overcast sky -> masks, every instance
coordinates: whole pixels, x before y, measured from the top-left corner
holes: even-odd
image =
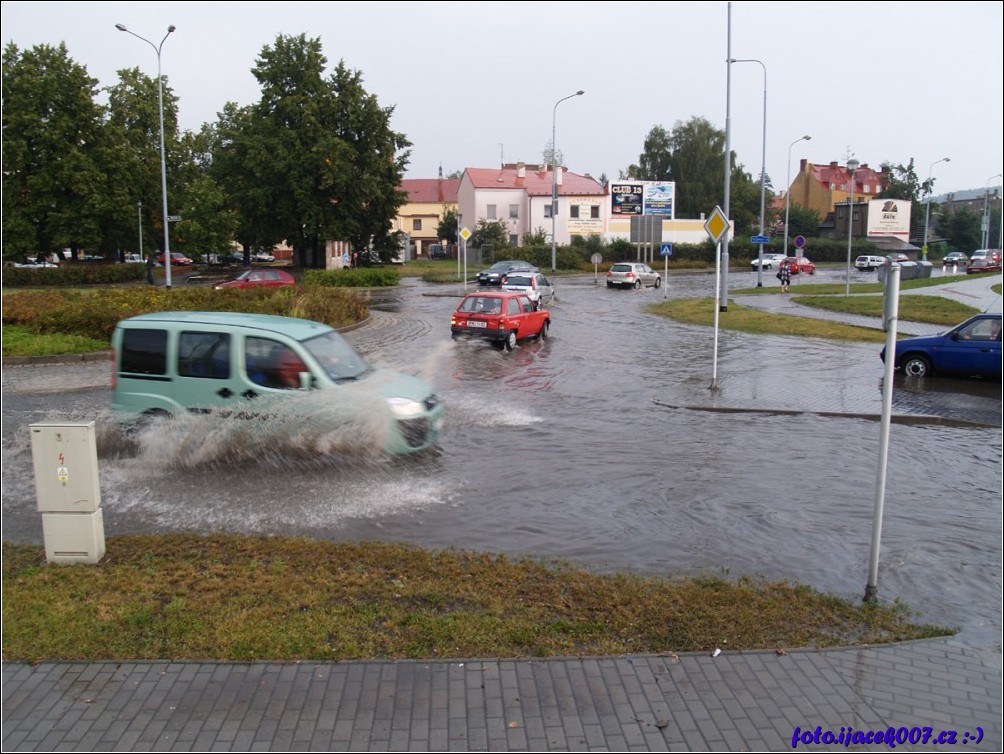
[[[883,162],[907,164],[912,157],[920,181],[933,169],[936,194],[999,185],[1004,166],[1002,121],[1001,2],[903,3],[848,2],[737,2],[534,3],[330,2],[2,2],[3,41],[23,48],[65,42],[70,56],[104,87],[116,83],[119,69],[136,67],[155,77],[158,59],[151,45],[114,29],[117,22],[158,45],[170,24],[178,27],[162,46],[162,70],[179,101],[181,127],[192,131],[213,120],[229,100],[245,105],[259,100],[259,86],[250,72],[263,47],[272,45],[279,34],[319,38],[330,66],[340,60],[362,74],[365,88],[394,113],[391,124],[413,143],[407,178],[431,178],[469,167],[492,167],[504,162],[539,162],[556,123],[558,148],[571,171],[614,179],[638,158],[649,130],[703,117],[722,130],[729,124],[732,148],[747,171],[758,180],[762,159],[766,68],[766,171],[776,190],[787,186],[789,146],[805,133],[813,138],[790,147],[792,173],[802,157],[821,164],[852,157],[877,169]],[[729,38],[732,58],[763,61],[732,64],[728,87]],[[585,94],[560,103],[555,112],[556,101],[581,89]]]

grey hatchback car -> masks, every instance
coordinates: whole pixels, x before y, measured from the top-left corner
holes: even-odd
[[[616,286],[639,288],[646,286],[657,288],[661,286],[661,275],[646,264],[637,262],[621,262],[613,264],[606,277],[606,284],[609,289]]]
[[[538,307],[549,304],[555,297],[554,285],[540,272],[524,271],[515,271],[509,273],[502,278],[502,290],[525,293]]]

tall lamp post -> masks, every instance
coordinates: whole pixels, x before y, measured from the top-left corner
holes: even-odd
[[[931,164],[927,181],[925,185],[927,192],[927,201],[925,219],[924,237],[922,251],[922,260],[926,261],[928,253],[928,240],[930,212],[931,182],[934,166],[942,162],[949,162],[950,158],[946,157],[938,160]]]
[[[787,174],[787,186],[785,194],[785,209],[784,252],[786,258],[788,255],[788,247],[790,203],[790,189],[791,183],[790,174],[791,152],[794,145],[802,141],[812,140],[810,135],[804,135],[790,144],[788,151]]]
[[[558,210],[558,201],[557,170],[561,168],[557,164],[556,131],[556,114],[557,106],[562,102],[568,99],[585,94],[583,90],[580,90],[575,93],[559,99],[554,105],[552,119],[552,140],[551,144],[552,154],[552,162],[555,163],[552,167],[552,199],[551,208],[552,230],[551,259],[551,269],[552,273],[556,271],[556,218]]]
[[[146,261],[143,254],[143,235],[142,212],[142,201],[137,201],[138,219],[139,245],[139,251],[140,259],[144,262]]]
[[[854,182],[854,174],[859,164],[857,160],[853,158],[847,162],[847,166],[850,171],[850,194],[848,206],[848,238],[846,268],[846,277],[845,296],[849,296],[852,245],[853,227]]]
[[[987,179],[983,215],[983,228],[981,248],[988,249],[989,247],[990,219],[989,196],[990,183],[995,179],[1004,177],[1004,174],[997,174]]]
[[[765,212],[765,174],[767,103],[767,72],[765,64],[757,59],[731,59],[729,63],[758,63],[763,70],[764,83],[763,100],[762,153],[762,163],[760,181],[761,195],[760,200],[759,235],[764,236]],[[763,244],[758,244],[757,288],[762,287],[763,248]]]
[[[116,24],[115,29],[130,34],[147,43],[155,50],[157,57],[158,72],[157,76],[160,137],[160,143],[163,223],[165,272],[166,287],[170,289],[172,284],[171,269],[171,255],[170,250],[167,188],[163,94],[163,86],[161,72],[161,51],[164,43],[169,35],[174,32],[176,27],[170,24],[164,37],[158,45],[130,30],[122,24]]]

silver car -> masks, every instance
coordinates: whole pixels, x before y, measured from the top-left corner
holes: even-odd
[[[502,277],[502,290],[525,293],[534,303],[538,307],[549,304],[555,297],[554,287],[546,277],[541,272],[521,271],[513,271]]]
[[[611,288],[616,286],[640,288],[646,286],[657,288],[661,287],[661,275],[646,264],[635,262],[620,262],[614,264],[607,273],[606,282],[607,287]]]

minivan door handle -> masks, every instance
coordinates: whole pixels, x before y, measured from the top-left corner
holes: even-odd
[[[226,399],[234,395],[234,394],[229,388],[225,387],[216,392],[220,397]]]
[[[242,398],[248,399],[252,399],[258,396],[257,392],[250,389],[240,394]]]

